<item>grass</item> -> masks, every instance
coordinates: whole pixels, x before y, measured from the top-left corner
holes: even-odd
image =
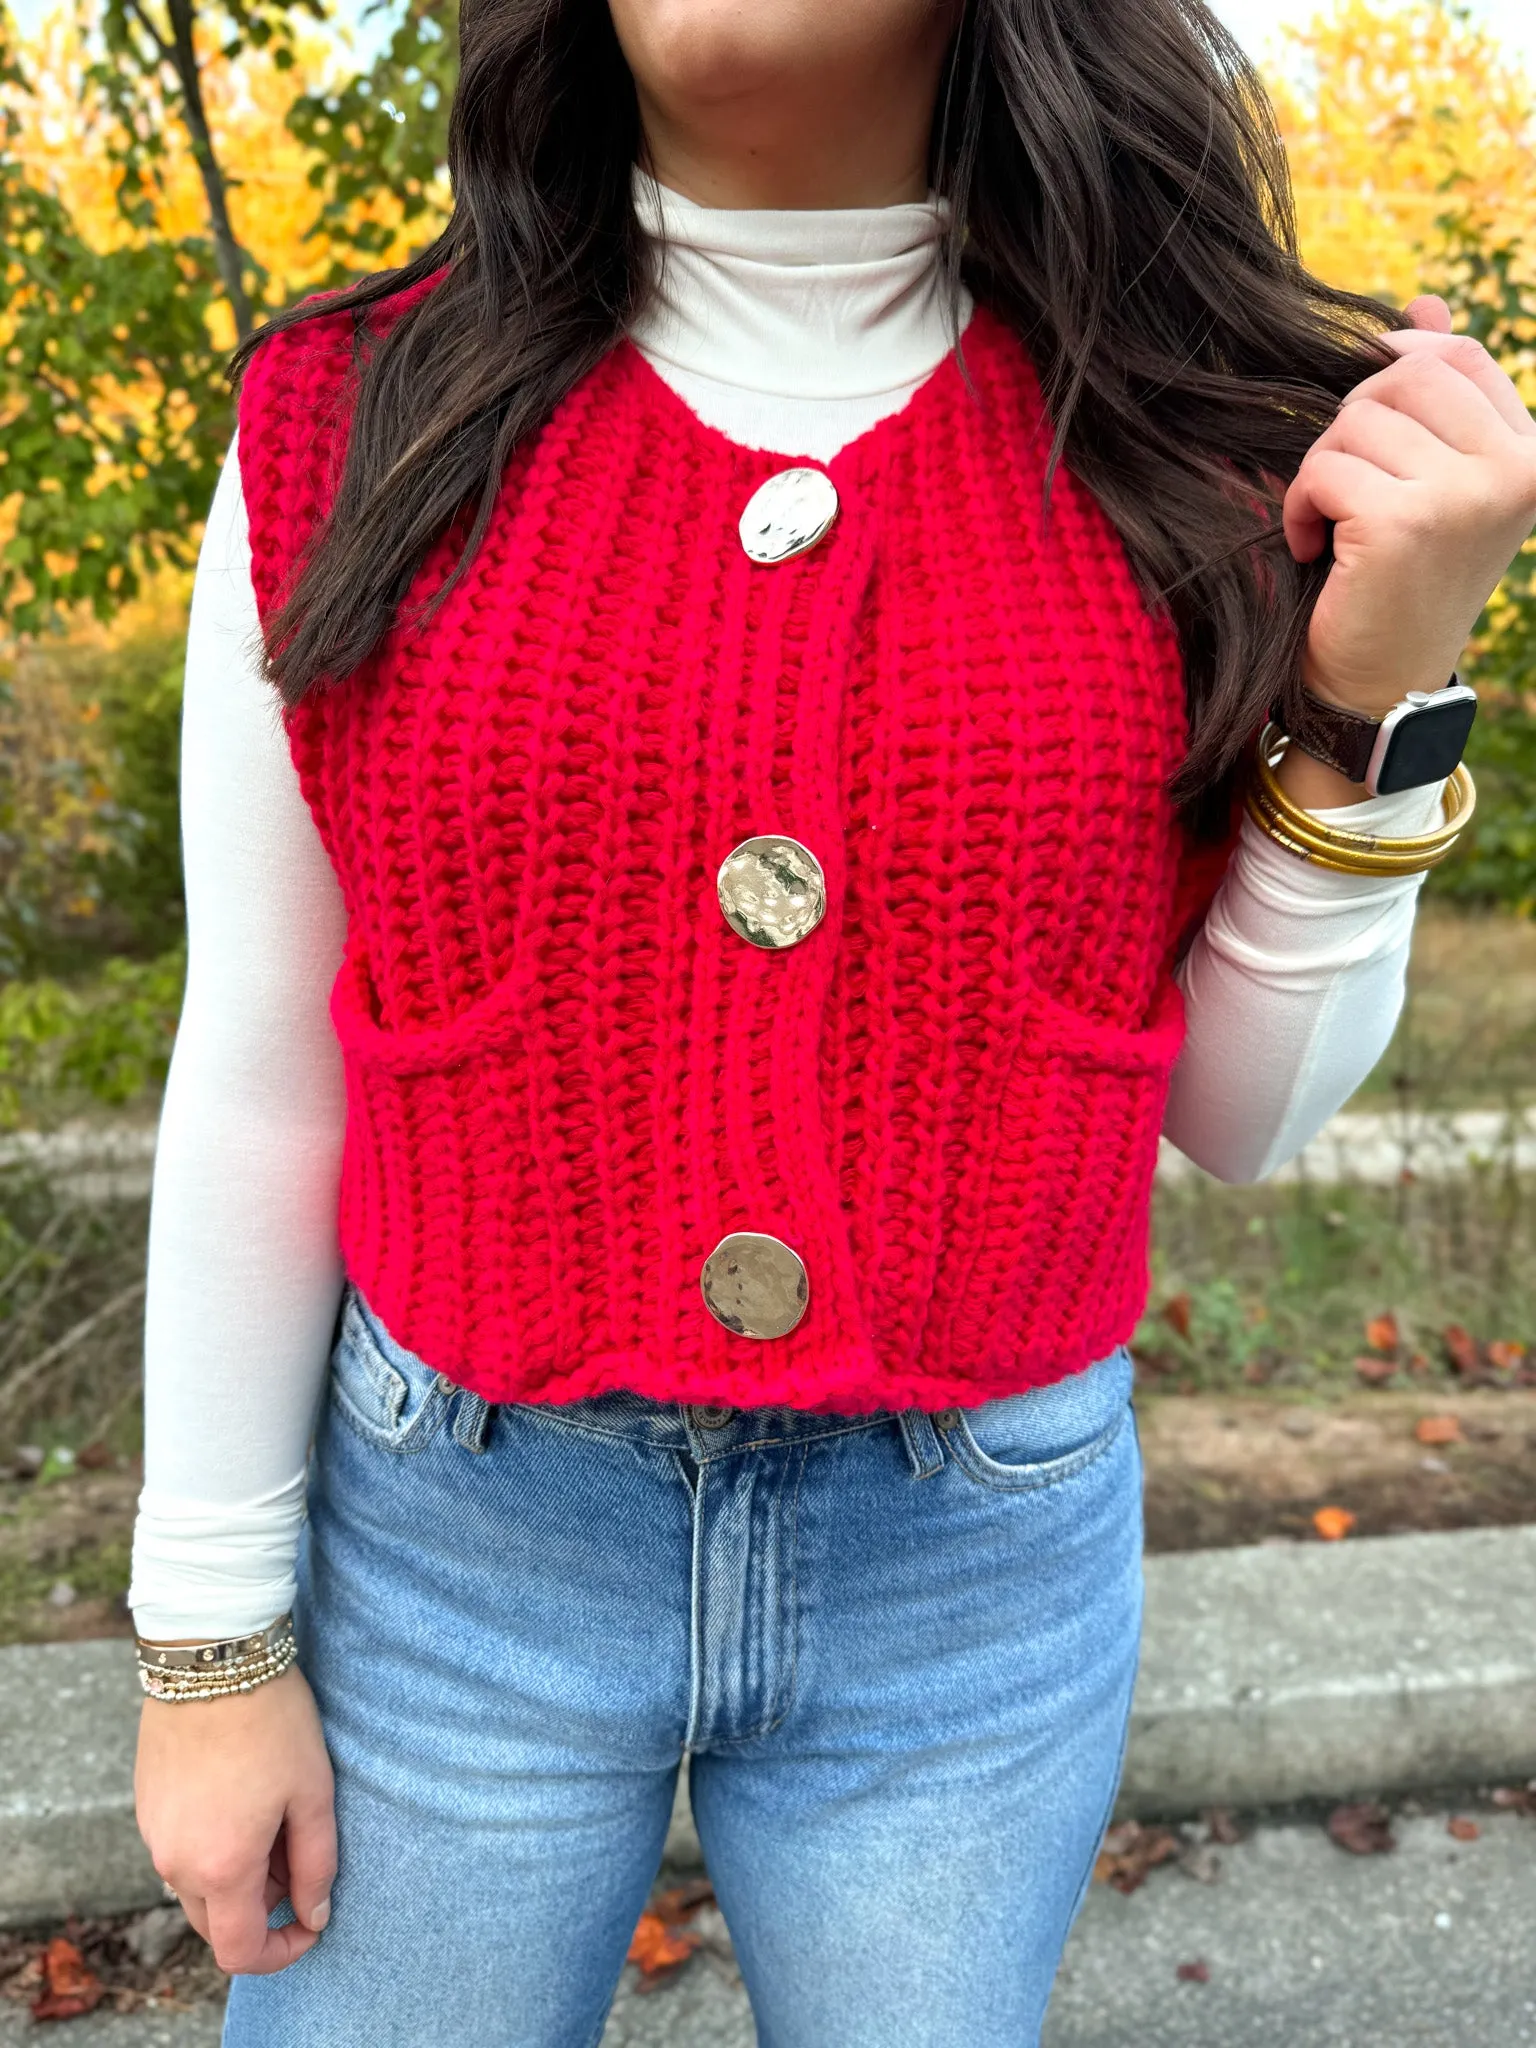
[[[1186,1392],[1252,1388],[1338,1395],[1359,1386],[1354,1361],[1367,1350],[1365,1323],[1390,1312],[1401,1326],[1404,1359],[1424,1362],[1403,1381],[1466,1383],[1452,1367],[1442,1333],[1460,1325],[1480,1344],[1523,1345],[1536,1356],[1536,1182],[1494,1162],[1458,1179],[1411,1180],[1390,1187],[1353,1183],[1229,1188],[1198,1176],[1158,1190],[1154,1228],[1152,1313],[1142,1324],[1136,1346],[1150,1383]],[[1536,1101],[1536,923],[1499,910],[1461,911],[1430,900],[1420,908],[1403,1016],[1388,1052],[1349,1106],[1356,1111],[1408,1110],[1433,1117],[1476,1106],[1516,1110]],[[1172,1321],[1155,1311],[1172,1303]]]
[[[1378,1110],[1392,1103],[1434,1111],[1536,1100],[1536,921],[1496,910],[1457,910],[1432,900],[1422,903],[1417,921],[1404,1012],[1389,1050],[1357,1095],[1351,1107]]]
[[[1369,1351],[1367,1324],[1390,1313],[1400,1329],[1404,1382],[1465,1384],[1470,1375],[1454,1366],[1443,1332],[1458,1325],[1479,1345],[1523,1346],[1536,1358],[1536,1187],[1530,1178],[1486,1166],[1463,1177],[1385,1187],[1352,1183],[1231,1188],[1195,1179],[1158,1189],[1154,1230],[1152,1311],[1139,1330],[1136,1348],[1148,1371],[1173,1387],[1213,1391],[1243,1387],[1339,1394],[1358,1388],[1355,1360]],[[1518,1364],[1490,1365],[1485,1355],[1478,1370],[1492,1384],[1518,1376]]]

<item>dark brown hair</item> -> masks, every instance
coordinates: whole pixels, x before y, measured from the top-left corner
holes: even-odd
[[[1018,331],[1039,371],[1055,434],[1050,469],[1064,459],[1114,521],[1148,602],[1167,609],[1183,653],[1191,744],[1172,791],[1205,829],[1224,813],[1234,765],[1270,703],[1300,689],[1300,654],[1327,560],[1301,568],[1289,557],[1277,519],[1283,489],[1351,386],[1390,359],[1375,337],[1405,319],[1379,302],[1326,287],[1299,263],[1284,154],[1261,81],[1201,0],[967,0],[935,115],[931,175],[954,209],[946,259],[952,292],[963,281]],[[439,285],[359,352],[359,381],[345,465],[333,507],[269,636],[271,673],[287,703],[359,666],[390,626],[430,545],[451,528],[464,536],[455,578],[479,546],[509,456],[615,342],[650,288],[649,254],[631,213],[630,168],[641,146],[634,90],[604,0],[462,0],[460,78],[449,125],[454,211],[440,238],[407,266],[278,316],[239,351],[238,369],[272,332],[349,308],[365,333],[368,307],[441,271]]]

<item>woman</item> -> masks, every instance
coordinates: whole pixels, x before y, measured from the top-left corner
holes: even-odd
[[[596,2043],[660,1851],[679,1762],[765,2043],[1031,2042],[1115,1792],[1139,1630],[1139,1477],[1126,1346],[1146,1293],[1146,1211],[1160,1128],[1215,1173],[1266,1173],[1348,1096],[1391,1034],[1422,868],[1451,837],[1468,693],[1446,683],[1480,607],[1536,516],[1536,430],[1501,372],[1426,299],[1402,317],[1309,280],[1289,245],[1281,163],[1253,74],[1193,0],[762,0],[464,0],[451,226],[417,264],[277,319],[244,355],[239,434],[204,540],[189,653],[183,782],[192,963],[157,1157],[150,1264],[146,1481],[132,1587],[146,1686],[138,1801],[155,1863],[231,1972],[230,2043]],[[1271,705],[1293,738],[1248,815],[1235,802]]]

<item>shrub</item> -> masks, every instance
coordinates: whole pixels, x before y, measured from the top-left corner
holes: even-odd
[[[0,985],[0,1128],[49,1119],[70,1107],[89,1102],[121,1107],[158,1088],[164,1081],[180,1009],[185,973],[185,948],[179,946],[147,963],[120,957],[109,959],[93,982],[74,988],[49,977]]]

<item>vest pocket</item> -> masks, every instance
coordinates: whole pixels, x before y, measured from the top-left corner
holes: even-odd
[[[395,1342],[356,1286],[348,1279],[331,1361],[330,1394],[339,1415],[355,1432],[376,1445],[401,1454],[422,1451],[434,1439],[445,1418],[450,1394],[459,1390],[417,1356]]]
[[[1107,1356],[1128,1339],[1145,1302],[1150,1198],[1168,1082],[1183,1039],[1182,997],[1168,980],[1141,1026],[1126,1028],[1087,1018],[1034,991],[989,1120],[991,1144],[972,1164],[948,1229],[959,1254],[941,1278],[925,1335],[936,1356],[961,1363],[974,1375],[978,1394],[1048,1382]]]
[[[363,944],[353,926],[329,998],[329,1010],[339,1043],[350,1061],[402,1077],[448,1071],[516,1043],[525,1002],[539,993],[539,966],[536,958],[520,958],[499,981],[446,1023],[397,1029],[380,1022],[379,1002]]]

